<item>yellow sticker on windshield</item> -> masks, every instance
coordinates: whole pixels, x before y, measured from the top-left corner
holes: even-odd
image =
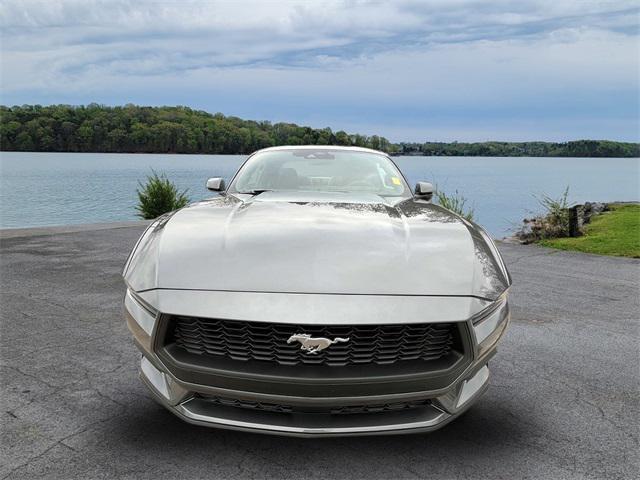
[[[394,185],[401,185],[401,182],[399,178],[397,177],[392,177],[391,180]]]

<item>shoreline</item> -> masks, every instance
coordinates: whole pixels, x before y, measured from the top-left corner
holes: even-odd
[[[10,228],[0,228],[0,240],[25,237],[43,236],[84,232],[91,231],[109,230],[123,228],[147,225],[151,223],[151,220],[136,220],[132,221],[108,222],[79,224],[46,226]]]
[[[97,151],[87,152],[63,151],[29,151],[7,150],[0,150],[0,156],[5,153],[34,154],[57,154],[61,155],[72,154],[85,154],[116,155],[160,155],[183,156],[243,156],[247,157],[253,153],[188,153],[166,152],[101,152]],[[590,159],[594,158],[609,159],[635,159],[640,160],[640,156],[614,157],[616,156],[555,156],[505,155],[429,155],[405,153],[401,154],[384,152],[391,157],[442,158],[512,158],[535,159],[539,158],[570,159]],[[322,145],[317,146],[322,148]]]
[[[59,234],[76,233],[80,232],[105,230],[130,227],[140,225],[150,224],[153,220],[125,220],[123,221],[99,222],[58,225],[52,225],[21,227],[10,227],[0,228],[0,240],[4,239],[24,237],[41,236]],[[492,237],[493,241],[512,244],[525,244],[514,235],[505,235],[500,237]],[[640,204],[637,199],[632,201],[619,201],[605,202],[610,205],[631,204]]]

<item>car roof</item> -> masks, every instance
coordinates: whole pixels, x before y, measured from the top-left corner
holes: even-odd
[[[372,149],[360,147],[333,145],[284,145],[280,146],[277,146],[261,149],[253,153],[272,151],[285,150],[320,150],[318,149],[327,150],[336,150],[365,152],[388,156],[388,154],[384,152]]]

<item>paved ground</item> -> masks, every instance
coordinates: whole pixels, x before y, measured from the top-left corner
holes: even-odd
[[[512,295],[513,323],[493,364],[492,386],[484,398],[465,415],[438,432],[425,435],[314,440],[291,439],[195,427],[182,422],[153,403],[136,376],[138,356],[121,317],[122,284],[119,275],[126,254],[143,228],[139,226],[83,231],[24,237],[14,236],[0,240],[1,264],[1,418],[0,478],[221,478],[505,478],[637,478],[639,467],[639,311],[640,261],[559,252],[535,247],[501,245],[515,282]]]

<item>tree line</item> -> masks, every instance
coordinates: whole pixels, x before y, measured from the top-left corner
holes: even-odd
[[[324,128],[320,129],[290,123],[246,120],[218,113],[213,114],[185,107],[149,107],[130,105],[112,107],[94,104],[84,106],[50,105],[0,106],[0,150],[7,151],[148,153],[246,154],[265,147],[280,145],[338,145],[367,147],[398,155],[505,156],[563,156],[640,157],[640,144],[593,140],[584,140],[562,143],[538,142],[428,143],[392,143],[382,136],[354,134]]]
[[[516,157],[520,156],[535,157],[640,157],[640,143],[620,142],[605,140],[578,140],[560,143],[535,141],[531,142],[496,142],[460,143],[456,142],[448,143],[433,142],[419,143],[398,143],[398,151],[405,155],[450,156],[511,156]]]
[[[13,107],[0,107],[0,140],[2,150],[13,151],[92,152],[135,153],[165,153],[246,154],[262,148],[277,145],[302,145],[306,144],[359,146],[388,151],[391,147],[389,141],[383,137],[348,134],[343,131],[333,132],[330,128],[318,129],[287,123],[245,120],[219,113],[213,114],[184,107],[146,107],[131,105],[113,107],[91,104],[86,106],[54,105],[50,106],[28,105]]]

